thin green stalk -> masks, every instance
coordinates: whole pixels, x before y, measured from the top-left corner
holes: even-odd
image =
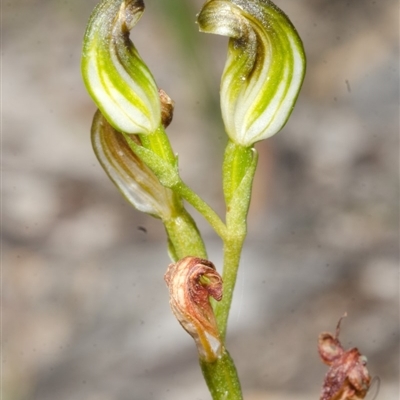
[[[227,232],[223,239],[224,243],[224,262],[222,278],[224,283],[224,294],[220,303],[214,304],[214,308],[217,321],[221,336],[224,340],[226,334],[228,318],[240,260],[243,244],[247,234],[247,225],[246,221],[250,202],[253,180],[258,160],[258,156],[254,148],[241,146],[229,141],[225,152],[223,169],[224,173],[223,175],[224,179],[223,185],[227,211],[226,216],[226,226]]]
[[[216,233],[223,239],[226,235],[226,227],[216,212],[199,196],[189,187],[181,180],[178,184],[173,187],[173,190],[180,195],[200,213],[209,223]]]
[[[225,341],[228,319],[234,290],[236,282],[238,269],[243,245],[245,238],[245,234],[240,238],[236,238],[232,240],[228,240],[224,242],[224,261],[222,278],[224,285],[223,299],[219,303],[214,303],[214,310],[216,317],[221,337]]]

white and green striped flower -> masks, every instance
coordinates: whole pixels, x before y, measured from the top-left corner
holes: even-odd
[[[159,95],[153,76],[139,55],[135,47],[129,38],[129,32],[140,18],[144,10],[143,0],[103,0],[94,10],[89,21],[84,40],[82,62],[82,73],[86,87],[98,107],[109,122],[116,129],[127,133],[146,134],[154,132],[161,125],[161,112]]]
[[[201,31],[230,37],[228,55],[221,83],[221,103],[222,115],[227,133],[232,141],[239,145],[247,147],[258,141],[268,138],[282,129],[292,112],[304,77],[306,61],[301,39],[287,16],[269,0],[208,0],[198,16],[198,23]]]

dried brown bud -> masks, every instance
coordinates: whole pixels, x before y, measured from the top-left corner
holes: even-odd
[[[161,117],[162,125],[166,128],[168,127],[171,122],[173,118],[174,105],[174,101],[170,98],[164,90],[160,89],[158,90],[161,104]]]
[[[355,348],[345,351],[338,338],[340,331],[340,325],[342,320],[347,314],[339,319],[337,326],[335,336],[325,332],[320,334],[319,339],[318,350],[321,358],[324,363],[330,366],[330,368],[326,375],[321,393],[320,400],[359,400],[364,399],[368,392],[371,382],[371,378],[366,367],[367,362],[367,358],[360,354],[359,350]]]
[[[195,340],[198,350],[200,358],[208,362],[213,362],[223,354],[223,346],[219,333],[216,321],[209,299],[211,295],[215,300],[220,301],[222,297],[222,279],[216,270],[214,265],[210,261],[195,257],[189,256],[180,260],[176,263],[170,264],[164,277],[170,292],[170,303],[172,311],[182,326]]]

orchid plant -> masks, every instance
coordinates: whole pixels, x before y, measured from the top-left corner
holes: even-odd
[[[200,365],[205,379],[214,400],[242,400],[240,384],[234,363],[225,346],[228,317],[243,245],[247,231],[246,221],[258,156],[253,144],[272,136],[283,128],[293,109],[304,78],[306,62],[302,41],[289,19],[271,0],[207,0],[197,17],[200,31],[229,37],[227,61],[222,76],[220,91],[221,112],[228,140],[223,161],[223,191],[226,208],[224,220],[180,178],[177,156],[171,147],[166,130],[172,119],[174,102],[158,85],[130,38],[130,32],[144,12],[144,0],[103,0],[94,10],[90,18],[84,39],[82,62],[82,74],[87,89],[98,108],[92,124],[91,137],[94,151],[101,165],[122,194],[132,206],[161,220],[165,227],[168,240],[168,249],[171,262],[164,277],[169,290],[172,311],[182,326],[193,338],[197,346]],[[222,240],[224,257],[222,276],[207,258],[206,249],[200,233],[193,219],[185,207],[185,201],[194,207],[208,222]],[[364,393],[369,383],[369,374],[362,368],[362,376],[357,381],[358,387]],[[325,388],[323,400],[340,399],[333,394],[329,397]],[[350,380],[342,379],[341,385],[349,385]],[[328,342],[324,339],[322,346],[325,350]],[[328,363],[332,360],[327,356],[323,360]],[[337,344],[337,353],[342,353]],[[339,397],[344,400],[351,397]]]

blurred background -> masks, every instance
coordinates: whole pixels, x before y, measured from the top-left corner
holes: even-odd
[[[112,400],[210,400],[197,363],[196,347],[171,314],[163,275],[169,262],[162,223],[132,209],[119,194],[98,163],[90,146],[89,131],[95,107],[84,89],[80,74],[81,41],[95,0],[34,1],[2,3],[3,122],[2,243],[3,287],[2,298],[3,398],[9,400]],[[340,337],[345,348],[356,346],[368,357],[370,374],[380,377],[381,385],[377,400],[399,399],[399,90],[398,1],[310,0],[306,2],[279,0],[275,3],[288,14],[303,39],[308,59],[308,70],[296,108],[284,131],[257,146],[260,156],[249,220],[249,231],[231,313],[227,345],[237,365],[246,400],[318,400],[326,368],[317,355],[317,335],[323,331],[333,332],[340,317],[347,310]],[[168,129],[175,152],[179,153],[181,172],[184,179],[223,215],[220,165],[226,139],[219,114],[219,81],[225,60],[227,39],[198,33],[195,18],[203,0],[147,0],[147,11],[130,35],[160,85],[175,101],[175,118]],[[210,260],[221,266],[221,242],[194,212],[208,245]]]

